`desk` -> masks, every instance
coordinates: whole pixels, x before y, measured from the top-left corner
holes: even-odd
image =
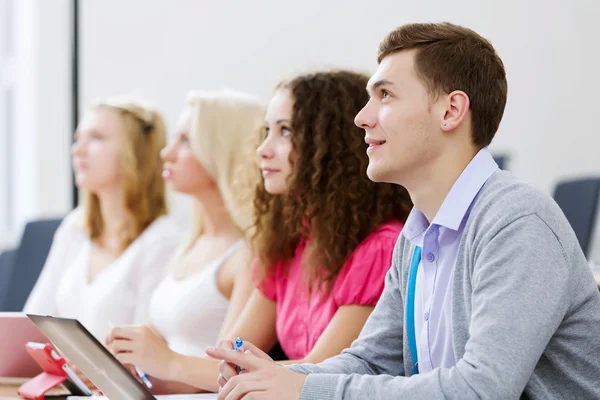
[[[0,378],[0,400],[6,400],[10,399],[19,398],[17,394],[17,388],[26,380],[22,379]]]
[[[28,379],[12,378],[0,378],[0,400],[8,400],[21,399],[17,394],[17,390],[21,384],[25,382]],[[50,394],[57,395],[65,394],[67,393],[65,389],[58,388],[50,392]]]

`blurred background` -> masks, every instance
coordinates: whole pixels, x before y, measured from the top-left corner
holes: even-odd
[[[376,51],[379,41],[392,29],[406,22],[448,21],[470,27],[493,42],[505,64],[509,85],[508,102],[503,122],[491,149],[494,156],[507,156],[505,168],[554,195],[558,182],[600,175],[598,116],[600,86],[597,24],[600,16],[600,2],[593,0],[509,0],[501,1],[483,0],[370,0],[289,1],[281,0],[229,1],[175,0],[0,0],[0,250],[17,245],[26,221],[64,216],[77,202],[70,161],[70,147],[76,122],[93,98],[132,92],[149,99],[162,110],[172,128],[189,90],[230,88],[253,93],[268,101],[277,82],[296,73],[324,67],[348,67],[371,73],[376,69]],[[189,206],[183,198],[172,197],[173,217],[184,226]]]

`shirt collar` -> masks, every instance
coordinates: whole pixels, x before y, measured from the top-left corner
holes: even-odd
[[[447,195],[442,204],[431,225],[435,225],[442,226],[458,232],[461,223],[475,198],[482,187],[492,174],[498,170],[498,166],[486,147],[479,151],[463,171]],[[415,207],[411,212],[402,231],[406,238],[412,242],[418,237],[424,234],[430,225],[425,216],[420,210]]]

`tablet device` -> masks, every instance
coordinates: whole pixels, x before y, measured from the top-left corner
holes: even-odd
[[[46,338],[32,322],[27,317],[24,313],[2,312],[0,314],[0,377],[23,378],[32,378],[42,372],[41,368],[29,355],[26,350],[26,346],[27,342],[47,342]]]
[[[65,357],[84,373],[91,382],[109,399],[130,400],[151,400],[155,398],[97,339],[77,320],[27,314],[29,318],[57,349]]]

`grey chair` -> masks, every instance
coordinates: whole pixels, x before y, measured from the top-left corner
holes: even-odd
[[[0,254],[0,310],[4,310],[4,302],[9,286],[10,281],[12,276],[15,263],[16,254],[17,252],[15,248],[11,250],[6,250]]]
[[[585,255],[589,257],[590,246],[593,232],[594,232],[597,208],[600,192],[600,177],[567,180],[563,181],[557,184],[553,196],[555,200],[564,213],[575,233]]]
[[[55,232],[61,222],[61,219],[44,220],[33,221],[26,224],[21,241],[16,251],[12,273],[8,285],[3,302],[1,311],[22,311],[24,305],[32,289],[35,284],[44,265],[50,249]]]
[[[501,170],[507,170],[508,168],[508,162],[510,157],[508,155],[504,154],[495,154],[497,155],[493,155],[493,157],[496,162]]]

